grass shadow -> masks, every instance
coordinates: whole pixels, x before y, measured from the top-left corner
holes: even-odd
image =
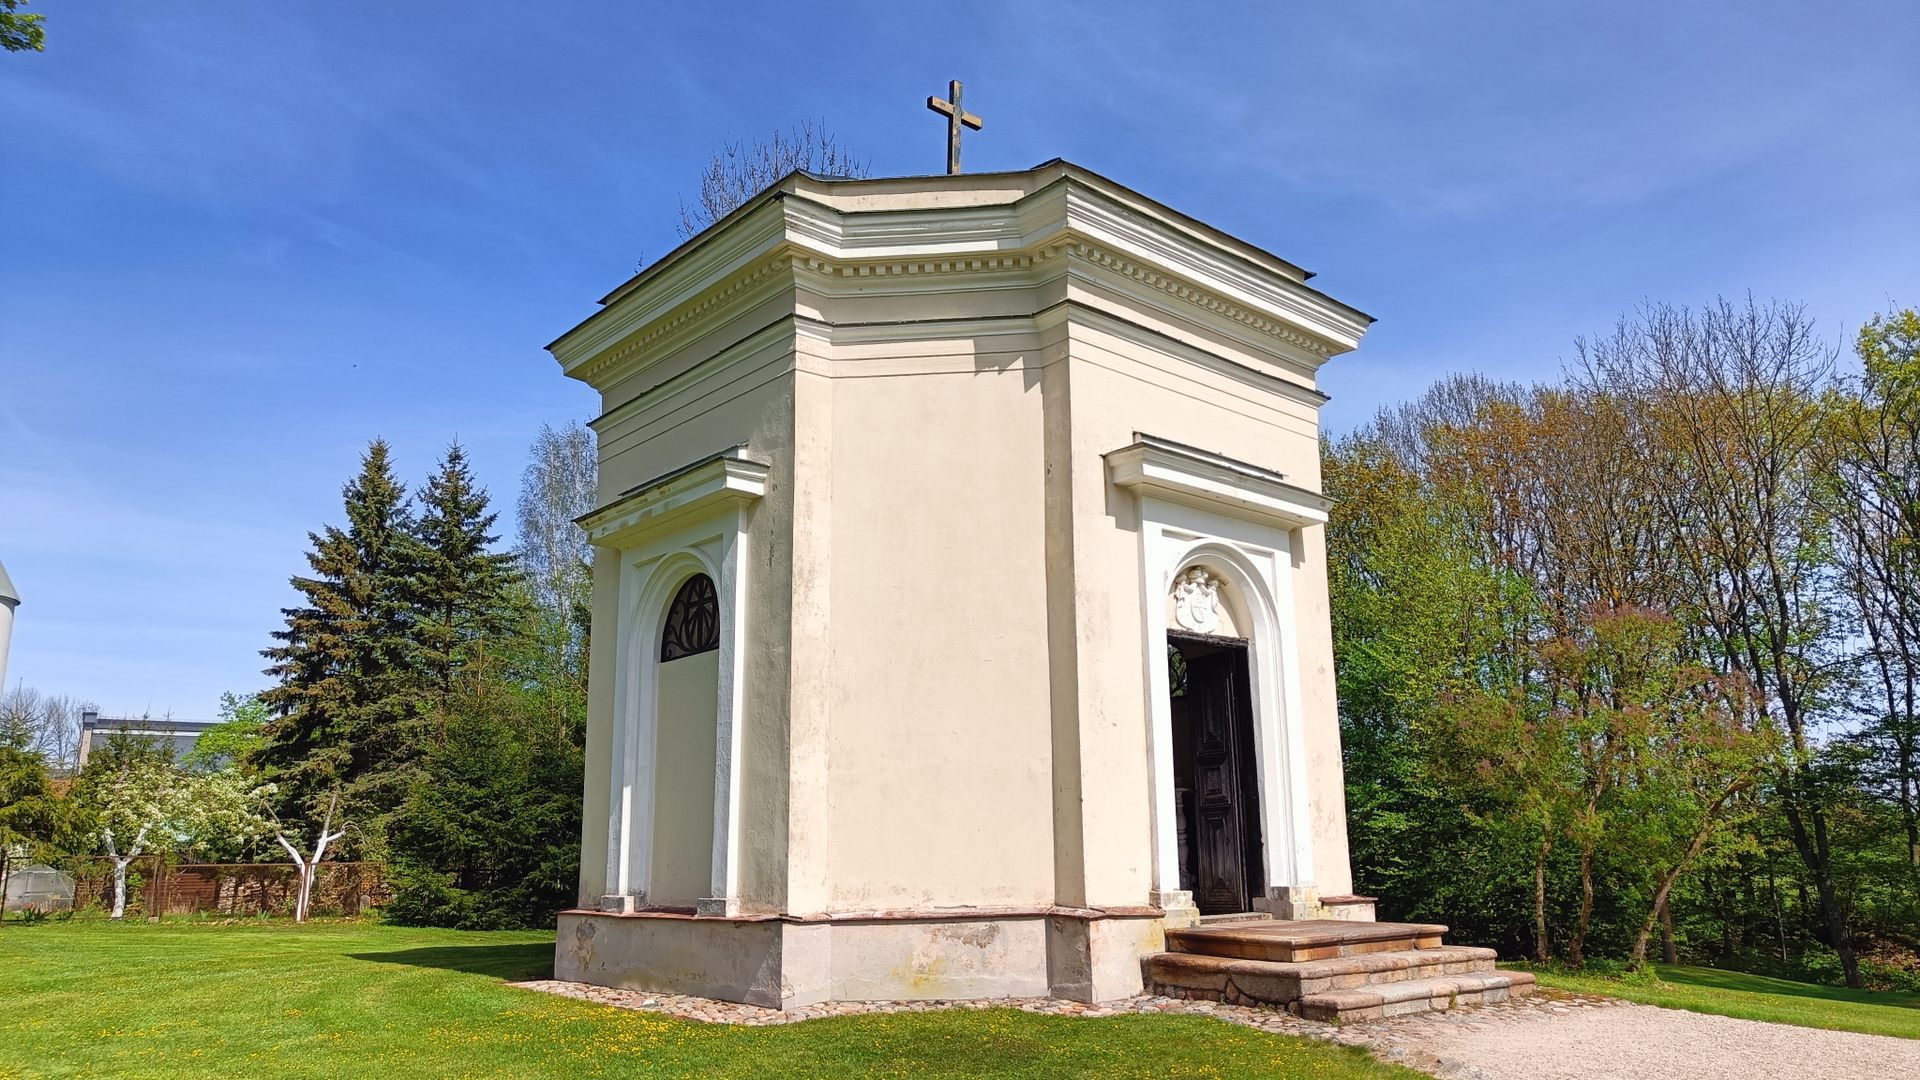
[[[1794,981],[1763,975],[1717,968],[1660,966],[1657,970],[1661,979],[1672,984],[1722,990],[1805,998],[1829,1001],[1920,1009],[1920,995],[1855,989]]]
[[[347,953],[350,959],[381,963],[442,969],[489,976],[507,981],[519,981],[551,978],[553,968],[553,945],[549,942],[533,942],[521,944],[498,944],[424,947],[378,952]]]

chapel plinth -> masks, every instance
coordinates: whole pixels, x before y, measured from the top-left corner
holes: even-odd
[[[550,346],[566,373],[599,390],[599,508],[581,520],[596,548],[580,907],[560,917],[557,977],[786,1007],[831,999],[1057,996],[1100,1001],[1141,991],[1143,959],[1204,913],[1371,919],[1371,902],[1351,894],[1329,621],[1318,442],[1321,364],[1357,346],[1371,319],[1317,290],[1301,268],[1072,164],[1055,161],[1024,172],[865,180],[790,175],[613,292],[596,313]]]

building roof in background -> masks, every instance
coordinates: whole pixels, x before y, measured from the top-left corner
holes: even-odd
[[[197,735],[221,722],[217,720],[187,720],[168,718],[136,717],[110,717],[88,712],[82,715],[82,729],[105,730],[140,735]]]
[[[149,741],[156,745],[170,745],[175,755],[183,755],[192,749],[202,733],[221,722],[216,720],[187,720],[145,717],[108,717],[86,711],[81,718],[81,734],[77,768],[83,768],[97,745],[105,745],[105,739],[116,734],[131,736]]]

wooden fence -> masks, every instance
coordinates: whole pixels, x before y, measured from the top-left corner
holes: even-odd
[[[243,917],[264,914],[292,914],[298,887],[297,869],[291,864],[181,864],[168,867],[160,857],[147,856],[135,859],[128,869],[140,879],[128,898],[128,915],[218,914]],[[312,911],[318,915],[360,915],[390,899],[382,864],[357,862],[322,863],[312,893]],[[74,911],[92,906],[110,908],[112,896],[112,861],[97,858],[75,875]]]

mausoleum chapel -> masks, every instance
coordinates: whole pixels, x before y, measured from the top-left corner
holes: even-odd
[[[579,907],[560,916],[557,978],[787,1007],[831,999],[974,998],[1049,995],[1099,1002],[1179,980],[1174,946],[1204,918],[1371,921],[1372,901],[1352,895],[1330,634],[1319,454],[1320,367],[1359,344],[1371,318],[1319,289],[1304,269],[1085,169],[1057,160],[1027,171],[859,180],[791,174],[607,296],[596,313],[550,346],[566,373],[599,391],[599,507],[580,520],[595,547],[592,678]]]

